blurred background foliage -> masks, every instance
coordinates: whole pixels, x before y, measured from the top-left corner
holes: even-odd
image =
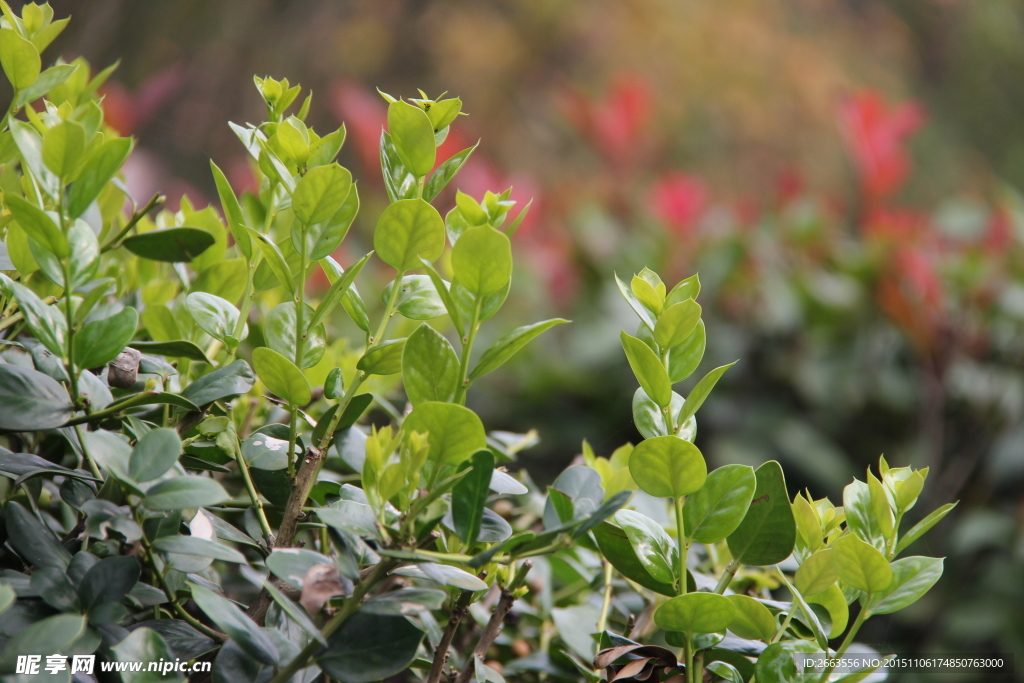
[[[263,105],[249,79],[252,73],[286,77],[315,91],[310,124],[327,130],[345,121],[349,137],[341,161],[354,169],[364,202],[350,250],[365,247],[384,198],[375,155],[386,105],[373,88],[396,94],[459,92],[470,115],[455,124],[444,152],[485,140],[460,176],[460,189],[476,197],[493,187],[514,185],[513,198],[533,205],[515,244],[522,267],[516,278],[523,320],[554,313],[575,319],[534,348],[532,362],[515,364],[475,406],[494,425],[517,431],[537,428],[541,443],[520,458],[537,481],[548,481],[579,453],[583,437],[601,454],[638,437],[628,416],[633,384],[614,332],[633,323],[610,282],[612,270],[627,274],[649,264],[672,281],[700,270],[705,318],[715,345],[704,360],[708,368],[740,358],[702,413],[698,443],[715,464],[781,459],[798,487],[833,497],[883,451],[890,463],[932,467],[922,510],[959,498],[961,505],[926,542],[928,554],[950,556],[941,586],[905,613],[864,632],[864,640],[900,652],[1024,652],[1024,373],[1024,206],[1018,194],[1024,185],[1024,5],[1010,0],[735,0],[727,3],[690,0],[479,0],[304,0],[56,0],[55,12],[76,18],[51,50],[69,59],[83,55],[95,66],[123,60],[105,91],[108,122],[139,140],[128,167],[128,185],[137,198],[165,191],[173,208],[185,193],[198,208],[216,197],[207,158],[225,169],[237,190],[255,189],[255,176],[226,121],[259,121]]]

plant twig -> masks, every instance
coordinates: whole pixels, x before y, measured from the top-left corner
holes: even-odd
[[[465,615],[472,600],[475,591],[463,590],[460,594],[452,610],[444,632],[435,652],[431,668],[424,683],[440,683],[443,668],[448,659],[449,650],[455,634],[462,619]],[[478,575],[481,579],[485,577],[487,572],[483,571]]]
[[[141,210],[134,211],[132,217],[123,229],[112,239],[105,244],[101,249],[101,254],[120,246],[120,244],[127,235],[149,211],[162,204],[166,201],[166,196],[156,192]]]
[[[494,641],[500,633],[504,620],[516,600],[515,592],[524,582],[527,574],[532,567],[532,561],[526,560],[521,565],[509,585],[502,589],[501,596],[471,655],[467,659],[454,683],[469,683],[475,673],[475,662],[477,658],[483,658]]]
[[[714,590],[715,593],[724,594],[724,593],[731,583],[740,566],[740,563],[738,559],[733,559],[726,568]]]

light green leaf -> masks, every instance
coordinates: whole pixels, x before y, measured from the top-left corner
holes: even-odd
[[[880,550],[884,550],[886,546],[886,540],[878,521],[875,517],[872,505],[869,485],[855,479],[843,490],[843,505],[848,529],[862,539]]]
[[[920,556],[912,556],[895,561],[890,565],[894,576],[891,585],[881,593],[873,597],[867,608],[874,614],[887,614],[904,609],[918,600],[941,578],[943,571],[943,558],[936,558]]]
[[[78,68],[76,64],[57,64],[41,72],[39,76],[31,86],[19,91],[15,103],[16,108],[26,104],[34,102],[68,79]]]
[[[665,309],[659,317],[654,330],[654,338],[661,349],[669,349],[681,345],[693,334],[700,319],[702,310],[699,304],[690,298]]]
[[[221,341],[233,349],[248,335],[248,327],[246,323],[243,327],[241,339],[235,337],[235,331],[240,313],[236,307],[226,300],[218,296],[204,292],[193,292],[186,297],[186,309],[199,327],[209,335]]]
[[[333,216],[341,208],[353,186],[351,173],[339,165],[335,163],[310,169],[296,184],[292,197],[292,208],[296,218],[307,226],[325,221]]]
[[[687,498],[684,507],[684,521],[687,537],[693,541],[708,544],[717,542],[732,534],[742,521],[750,505],[756,485],[756,478],[753,468],[743,465],[734,465],[719,467],[710,473],[701,489]]]
[[[806,559],[800,566],[794,576],[794,581],[798,590],[805,596],[813,596],[825,591],[837,581],[838,575],[833,565],[832,556],[833,550],[829,548],[815,553]]]
[[[29,329],[44,346],[60,359],[66,355],[66,343],[67,327],[65,318],[55,305],[47,305],[30,289],[20,284],[7,280],[7,285],[24,316],[25,322]],[[0,284],[5,279],[0,274]]]
[[[680,420],[685,420],[694,415],[703,403],[717,382],[724,372],[734,365],[737,361],[711,370],[705,377],[700,380],[687,397],[680,415]]]
[[[519,327],[499,339],[484,352],[469,375],[469,380],[474,380],[495,370],[506,362],[533,339],[554,326],[570,322],[561,318],[556,318]]]
[[[895,527],[895,517],[889,497],[884,485],[872,472],[868,471],[867,476],[871,511],[873,519],[877,524],[883,536],[887,539],[892,539]]]
[[[77,366],[83,369],[88,369],[102,366],[115,358],[128,344],[134,335],[138,322],[138,315],[134,308],[126,307],[117,313],[107,318],[87,322],[74,338],[75,360]]]
[[[67,258],[70,254],[70,249],[65,235],[47,213],[22,197],[8,193],[4,198],[5,203],[22,229],[26,232],[30,239],[46,249],[50,253],[59,258]]]
[[[671,385],[667,370],[653,350],[642,341],[622,331],[620,335],[621,342],[632,370],[646,394],[662,408],[670,405],[672,392]],[[693,413],[692,412],[684,417],[688,419]]]
[[[633,449],[629,462],[629,470],[634,480],[643,491],[657,497],[678,497],[696,492],[703,486],[707,475],[706,463],[701,453],[693,444],[678,437],[669,435],[643,441]]]
[[[84,127],[78,122],[71,120],[65,120],[47,130],[43,137],[42,157],[44,163],[54,174],[65,180],[71,177],[81,161],[86,141],[86,135]]]
[[[845,534],[832,543],[833,555],[833,564],[840,579],[847,585],[870,594],[885,591],[893,583],[893,572],[885,558],[876,548],[852,534]]]
[[[638,559],[645,569],[656,581],[671,585],[675,580],[674,568],[678,557],[678,549],[660,524],[641,513],[629,510],[619,510],[614,516],[614,521],[625,533]]]
[[[279,247],[265,235],[247,227],[250,237],[262,253],[268,265],[276,276],[279,282],[288,292],[293,294],[295,290],[294,277]]]
[[[731,601],[723,596],[711,593],[687,593],[671,599],[657,609],[654,616],[656,624],[661,628],[668,631],[691,633],[710,633],[724,631],[734,619],[735,609]]]
[[[729,630],[741,638],[768,642],[773,636],[777,627],[775,619],[771,612],[759,601],[749,596],[737,594],[726,596],[734,608],[734,615],[728,626]]]
[[[428,434],[429,446],[429,459],[438,464],[457,465],[469,458],[476,451],[486,448],[486,437],[481,419],[470,410],[457,404],[434,402],[425,402],[415,407],[404,422],[402,428],[405,433],[417,432],[423,434]]]
[[[316,309],[315,314],[309,323],[309,327],[315,327],[323,323],[334,309],[353,289],[353,282],[372,255],[372,251],[341,273],[337,273],[330,267],[334,260],[328,261],[325,271],[329,279],[333,279],[331,287]],[[325,261],[321,261],[322,266]]]
[[[260,347],[255,349],[252,356],[253,366],[256,373],[270,391],[283,399],[291,406],[306,406],[311,400],[311,390],[308,382],[300,370],[288,359],[279,353],[267,347]]]
[[[420,258],[433,262],[442,254],[445,242],[444,223],[436,209],[420,198],[396,201],[387,207],[380,218],[374,232],[374,247],[380,259],[402,273],[420,267]]]
[[[252,243],[245,225],[245,221],[240,204],[226,177],[219,167],[211,159],[210,164],[223,211],[230,231],[240,252],[250,261],[252,257]]]
[[[757,484],[748,510],[741,523],[727,539],[732,556],[745,564],[765,566],[782,562],[790,555],[795,545],[796,527],[788,496],[783,470],[777,461],[768,461],[755,470]]]
[[[19,35],[15,30],[8,28],[0,29],[0,62],[8,79],[15,90],[22,90],[31,86],[39,76],[41,68],[41,61],[39,52],[32,43]]]
[[[835,638],[841,635],[846,629],[849,618],[849,607],[843,592],[838,585],[833,585],[823,592],[806,598],[808,603],[821,605],[828,611],[831,622],[831,629],[827,638]]]
[[[218,482],[208,477],[187,475],[162,481],[148,489],[142,502],[143,506],[152,511],[164,511],[193,508],[205,507],[219,504],[230,498]]]
[[[423,198],[427,201],[432,201],[448,184],[460,170],[479,144],[479,142],[474,145],[457,153],[442,163],[438,167],[429,177],[424,187]]]
[[[396,309],[406,318],[421,321],[430,320],[443,316],[447,311],[442,299],[429,275],[414,274],[406,274],[401,279]],[[393,280],[385,286],[381,299],[386,303],[390,300],[397,280]]]
[[[388,129],[401,162],[414,175],[420,177],[427,176],[433,169],[436,156],[436,150],[434,142],[434,129],[427,114],[417,106],[399,100],[390,104],[388,110]]]
[[[897,555],[907,548],[911,544],[929,530],[943,518],[958,504],[956,503],[949,503],[935,510],[911,528],[900,540],[896,547],[895,554]]]
[[[606,522],[594,527],[593,534],[601,553],[612,565],[617,571],[630,580],[655,592],[668,596],[676,596],[676,591],[672,582],[660,582],[654,579],[640,561],[624,530],[612,523]]]
[[[379,375],[383,376],[397,374],[402,371],[402,359],[406,339],[397,339],[395,340],[387,340],[368,349],[357,363],[357,369],[362,370],[372,375]]]
[[[294,358],[296,351],[296,302],[287,301],[274,307],[268,315],[264,327],[264,335],[268,346],[287,358]],[[324,325],[306,326],[306,322],[316,318],[314,310],[309,304],[304,304],[304,326],[307,330],[303,348],[303,353],[301,366],[303,369],[315,366],[322,358],[326,350],[326,330]]]
[[[481,297],[500,291],[510,280],[512,272],[512,257],[510,240],[506,235],[487,225],[467,229],[461,236],[453,248],[451,257],[453,270],[460,283],[476,296]]]
[[[107,140],[87,158],[76,180],[71,186],[68,193],[68,212],[71,217],[75,218],[82,214],[95,199],[124,163],[132,149],[132,138],[114,138]]]
[[[410,402],[414,406],[429,401],[448,402],[453,399],[459,382],[459,359],[450,343],[443,336],[424,322],[407,339],[402,356],[402,373],[403,385]]]

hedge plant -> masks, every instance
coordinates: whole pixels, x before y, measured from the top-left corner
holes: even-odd
[[[128,191],[122,169],[135,143],[106,126],[100,88],[113,69],[94,74],[84,59],[43,68],[40,55],[66,24],[46,5],[26,5],[19,17],[1,1],[0,60],[14,95],[0,128],[0,272],[0,541],[0,674],[14,681],[20,655],[95,654],[99,662],[174,660],[212,662],[212,673],[195,673],[190,680],[374,682],[407,671],[404,680],[660,680],[795,681],[802,654],[843,655],[868,616],[900,610],[925,593],[941,575],[941,559],[898,556],[953,506],[944,506],[903,534],[900,523],[922,490],[928,472],[887,466],[846,488],[842,508],[802,493],[791,501],[779,463],[709,469],[695,441],[697,412],[729,365],[706,372],[684,398],[673,388],[698,370],[706,344],[696,275],[669,288],[647,269],[619,287],[641,322],[634,336],[622,331],[621,344],[640,385],[633,398],[633,419],[644,440],[600,458],[584,443],[582,458],[544,490],[505,469],[537,437],[490,430],[466,404],[470,389],[562,318],[511,328],[497,316],[512,288],[514,234],[524,216],[507,190],[474,198],[448,187],[476,147],[439,160],[436,151],[463,110],[459,98],[391,98],[379,149],[387,204],[373,220],[372,250],[343,267],[336,256],[360,210],[359,185],[337,159],[346,127],[319,134],[305,123],[313,98],[285,80],[255,78],[267,115],[260,125],[230,124],[259,178],[259,192],[236,195],[221,168],[210,162],[220,207],[166,209],[163,195],[138,200]],[[390,280],[376,292],[361,274],[370,263]],[[151,681],[157,674],[122,672],[123,680]],[[320,273],[331,284],[321,292],[307,284]]]

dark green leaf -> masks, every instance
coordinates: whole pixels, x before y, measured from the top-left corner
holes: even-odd
[[[711,472],[700,490],[687,498],[684,507],[684,518],[687,537],[692,540],[706,544],[718,542],[733,533],[742,521],[750,505],[756,486],[756,478],[753,468],[743,465],[726,465]]]
[[[247,393],[255,383],[255,378],[248,364],[242,360],[237,360],[229,365],[202,376],[194,381],[182,392],[182,396],[196,405],[203,406],[220,399]]]
[[[184,340],[175,340],[173,341],[136,341],[131,344],[132,348],[147,354],[178,358],[183,358],[213,364],[202,349],[193,342]]]
[[[182,451],[181,441],[176,430],[169,428],[158,428],[150,431],[141,437],[133,449],[129,462],[129,474],[135,481],[144,482],[155,479],[163,474],[174,465]]]
[[[341,627],[330,636],[327,647],[317,652],[316,661],[326,674],[344,683],[369,683],[385,679],[406,669],[413,660],[424,634],[403,616],[378,615],[359,611],[343,623]]]
[[[48,529],[30,512],[17,502],[9,501],[6,506],[6,525],[8,541],[15,550],[29,563],[37,567],[55,567],[64,571],[71,559],[70,553],[57,541],[52,532]]]
[[[17,431],[29,431],[55,428],[66,422],[74,413],[74,408],[63,386],[48,376],[34,370],[4,362],[0,367],[0,430]]]
[[[488,450],[480,450],[473,454],[470,460],[470,473],[456,484],[452,492],[452,514],[455,530],[467,549],[472,547],[480,534],[483,512],[489,491],[491,475],[494,469],[494,455]]]
[[[240,647],[251,657],[263,664],[273,666],[277,664],[279,657],[278,648],[265,632],[258,627],[251,619],[230,601],[211,591],[195,584],[190,584],[192,598],[203,612]]]
[[[143,506],[152,511],[164,511],[211,506],[224,502],[229,496],[218,482],[208,477],[196,476],[179,476],[174,478],[162,481],[148,489],[142,502]]]
[[[134,254],[147,259],[166,262],[189,262],[215,244],[215,237],[205,230],[191,227],[173,227],[141,233],[125,239],[123,246]]]
[[[131,340],[134,335],[138,322],[138,316],[135,308],[125,307],[119,312],[107,318],[88,322],[74,337],[75,361],[79,368],[88,369],[102,366],[115,358]]]
[[[141,567],[135,556],[120,556],[101,559],[88,570],[77,585],[83,606],[87,609],[93,606],[111,602],[120,603],[136,584],[141,574]]]

